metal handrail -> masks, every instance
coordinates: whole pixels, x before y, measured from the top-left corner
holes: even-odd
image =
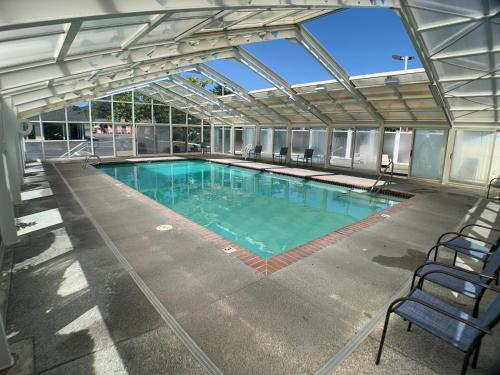
[[[378,193],[381,189],[387,185],[392,183],[392,181],[394,170],[394,164],[393,159],[389,159],[389,163],[385,166],[383,171],[379,173],[379,175],[377,179],[370,189],[370,192]],[[377,185],[383,176],[386,174],[389,167],[391,167],[391,170],[389,180],[385,180],[383,184],[377,187]]]
[[[60,156],[60,158],[64,158],[64,157],[68,156],[70,157],[78,152],[82,151],[84,148],[88,147],[88,142],[86,141],[80,143],[65,153]]]
[[[98,160],[94,163],[97,164],[97,165],[101,163],[101,159],[99,155],[94,154],[90,155],[87,155],[82,164],[82,168],[86,168],[89,166],[87,165],[93,164],[92,161],[92,159],[96,159]]]

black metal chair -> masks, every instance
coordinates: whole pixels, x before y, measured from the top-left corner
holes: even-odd
[[[288,152],[288,147],[281,147],[279,153],[273,153],[273,163],[276,157],[277,158],[279,159],[280,165],[283,161],[283,157],[286,161],[286,159]]]
[[[483,262],[487,260],[490,255],[500,247],[500,236],[495,243],[471,234],[463,234],[464,230],[471,227],[478,227],[500,233],[500,229],[480,224],[469,224],[464,226],[457,232],[446,232],[439,237],[435,246],[430,249],[427,255],[427,259],[429,259],[434,251],[434,260],[436,262],[439,250],[443,249],[454,252],[453,265],[455,265],[457,257],[459,253]]]
[[[209,153],[211,153],[211,147],[209,143],[207,142],[203,142],[201,148],[202,154]]]
[[[249,152],[249,156],[250,158],[252,154],[254,160],[261,159],[262,145],[256,145],[254,149]]]
[[[462,366],[461,375],[466,373],[471,355],[474,354],[471,368],[476,368],[482,339],[487,334],[491,334],[491,330],[500,320],[500,294],[495,298],[481,319],[475,318],[434,296],[422,290],[423,280],[434,271],[430,271],[422,276],[417,287],[412,290],[407,297],[399,298],[393,301],[388,308],[376,361],[379,365],[390,317],[393,312],[409,322],[407,331],[411,331],[412,323],[465,353],[465,357]],[[499,289],[489,286],[488,288],[500,293]]]
[[[305,149],[304,154],[303,156],[297,156],[296,161],[297,167],[299,163],[300,160],[304,165],[310,164],[312,167],[312,161],[314,150],[315,149]]]
[[[500,189],[500,177],[498,177],[490,180],[488,184],[487,194],[486,198],[489,199],[490,197],[491,187]],[[500,202],[500,193],[497,198]]]
[[[475,301],[472,315],[477,318],[479,305],[484,294],[491,282],[498,279],[498,273],[500,269],[500,251],[495,251],[486,262],[482,272],[476,272],[437,262],[428,261],[417,268],[414,273],[411,288],[413,289],[417,278],[427,274],[426,280],[468,297]]]

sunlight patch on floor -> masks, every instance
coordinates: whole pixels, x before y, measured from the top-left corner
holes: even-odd
[[[63,222],[59,209],[56,208],[17,218],[16,221],[17,229],[18,227],[17,233],[19,236],[36,231],[53,226],[59,224]]]

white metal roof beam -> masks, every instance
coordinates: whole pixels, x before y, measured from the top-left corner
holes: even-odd
[[[286,123],[289,120],[282,116],[276,111],[270,108],[263,103],[259,101],[249,94],[247,90],[240,86],[236,83],[225,76],[216,71],[205,64],[200,64],[196,67],[200,73],[205,75],[208,78],[216,82],[222,86],[226,87],[237,95],[257,106],[261,108],[271,112],[277,119]]]
[[[121,49],[126,50],[132,46],[136,43],[146,35],[152,31],[163,22],[167,20],[173,13],[171,12],[159,15],[155,15],[148,24],[142,26],[121,44]]]
[[[182,87],[208,100],[222,109],[225,109],[225,103],[220,100],[217,96],[209,92],[203,88],[189,81],[178,75],[176,76],[170,77],[170,81],[177,84]],[[250,123],[260,123],[260,120],[248,116],[241,112],[231,107],[230,112],[232,112],[246,121]]]
[[[166,95],[178,101],[183,102],[188,105],[195,107],[199,111],[208,117],[214,117],[220,120],[229,124],[229,122],[223,118],[213,114],[201,107],[199,105],[195,100],[188,98],[183,97],[167,88],[164,87],[160,84],[156,83],[151,86],[155,89],[162,92]]]
[[[35,2],[31,0],[3,0],[0,4],[0,12],[2,16],[0,22],[0,31],[22,27],[36,26],[59,23],[68,23],[78,19],[99,19],[119,16],[123,17],[137,15],[160,14],[172,11],[228,10],[263,8],[276,8],[333,9],[341,7],[378,7],[391,8],[399,6],[399,0],[328,0],[294,0],[290,2],[284,2],[280,0],[255,0],[251,1],[231,0],[222,0],[218,1],[208,0],[140,0],[127,0],[113,1],[111,6],[104,6],[102,0],[47,0]]]
[[[304,110],[309,112],[319,119],[321,121],[327,125],[331,125],[332,123],[330,119],[319,111],[316,107],[302,97],[292,88],[290,84],[276,73],[266,66],[256,58],[245,50],[241,48],[237,47],[235,51],[236,58],[238,59],[252,70],[288,96],[291,100],[294,103]]]
[[[376,122],[383,125],[384,120],[371,104],[351,81],[349,75],[345,71],[320,43],[314,37],[302,24],[297,27],[297,40],[337,81],[355,98],[359,101],[359,102]]]
[[[227,10],[223,10],[212,16],[204,20],[196,25],[181,33],[174,38],[174,41],[178,42],[182,39],[188,38],[190,36],[194,34],[208,25],[214,21],[232,13],[234,11]]]
[[[80,30],[83,21],[75,21],[65,26],[65,33],[63,34],[54,54],[55,60],[56,63],[63,62],[75,38]]]

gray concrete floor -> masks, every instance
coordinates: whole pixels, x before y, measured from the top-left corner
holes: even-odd
[[[31,195],[18,210],[19,217],[55,209],[59,212],[63,222],[23,234],[21,242],[5,254],[11,257],[12,270],[6,329],[12,343],[33,342],[34,372],[52,374],[159,374],[201,373],[206,371],[164,320],[110,248],[116,249],[148,289],[221,371],[227,374],[274,374],[315,373],[354,339],[407,282],[416,266],[424,260],[426,251],[442,232],[455,229],[465,222],[500,224],[499,205],[483,200],[473,192],[454,188],[425,186],[400,180],[397,189],[423,192],[415,204],[311,256],[266,277],[202,239],[186,223],[157,210],[146,200],[139,200],[95,169],[82,169],[80,163],[74,162],[28,168],[25,190],[47,189],[47,182],[54,195]],[[381,365],[375,366],[374,361],[382,326],[382,322],[343,360],[338,361],[335,372],[346,374],[370,373],[458,373],[462,355],[418,329],[406,333],[404,322],[395,317],[391,322]],[[500,373],[500,336],[498,328],[484,343],[478,370],[470,370],[471,374]],[[174,230],[163,232],[155,229],[160,224],[171,224]],[[83,209],[56,170],[56,166],[82,204]],[[467,302],[458,298],[455,302],[467,309]]]

